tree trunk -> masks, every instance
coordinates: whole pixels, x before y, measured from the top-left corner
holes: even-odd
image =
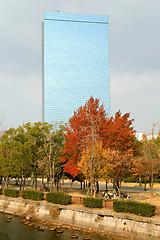
[[[139,186],[141,186],[141,175],[139,175]]]
[[[119,199],[121,199],[121,188],[119,187],[118,189]]]
[[[82,190],[82,180],[80,183],[81,187],[80,187]]]
[[[1,176],[1,189],[3,189],[3,178]]]
[[[15,183],[16,186],[18,186],[19,178],[16,178]]]
[[[85,181],[83,181],[83,187],[85,190]]]
[[[22,184],[23,187],[23,191],[25,187],[25,177],[23,180],[23,186]]]
[[[53,183],[52,170],[52,163],[50,161],[50,190],[52,193],[53,189]]]
[[[73,180],[71,180],[71,189],[73,185]]]
[[[35,170],[34,177],[34,189],[37,190],[37,174]]]
[[[42,185],[44,185],[44,174],[42,172]]]
[[[151,196],[153,196],[153,172],[151,175],[151,179],[150,192]]]
[[[22,170],[21,183],[21,187],[24,187],[24,179],[23,172]],[[20,188],[20,190],[21,190],[21,189]],[[24,190],[24,189],[23,188],[23,190]]]
[[[106,183],[106,193],[108,190],[108,184],[107,186],[108,182],[107,180]]]
[[[21,178],[19,188],[21,192],[22,186],[22,178]]]
[[[144,191],[146,191],[146,176],[145,178],[144,181],[145,179],[144,187]]]
[[[94,124],[92,124],[92,146],[91,153],[90,168],[90,182],[91,194],[90,192],[92,198],[93,195],[93,188],[92,184],[93,172],[93,166],[94,152]]]
[[[5,184],[4,188],[8,187],[9,183],[9,177],[8,175],[5,179]]]
[[[96,198],[96,185],[94,180],[94,193],[93,197]]]
[[[49,180],[50,180],[49,176],[47,176],[47,186],[49,189]]]
[[[33,171],[31,174],[31,185],[33,188],[33,181],[34,183],[33,178]]]
[[[99,188],[99,183],[100,182],[96,181],[96,186],[97,192],[98,194],[100,189]]]
[[[151,175],[149,179],[149,185],[151,189]]]
[[[59,188],[59,182],[57,180],[56,185],[56,189],[58,192]]]
[[[62,186],[64,186],[64,176],[62,176]]]
[[[114,178],[113,181],[113,189],[116,189],[115,180]]]
[[[121,182],[117,180],[115,180],[114,187],[114,188],[116,191],[119,197],[120,200],[121,196]]]

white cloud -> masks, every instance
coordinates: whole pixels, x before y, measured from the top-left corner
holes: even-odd
[[[149,72],[145,71],[147,72],[134,74],[133,73],[129,74],[124,73],[117,75],[112,74],[111,79],[111,104],[112,114],[114,115],[115,112],[120,109],[122,113],[131,112],[131,117],[135,119],[135,126],[143,131],[145,131],[151,123],[159,121],[159,109],[160,97],[159,93],[160,85],[160,71]]]
[[[111,74],[111,105],[112,113],[119,109],[123,112],[131,112],[131,114],[136,120],[136,124],[137,128],[144,128],[144,121],[151,122],[160,119],[159,110],[158,112],[160,99],[159,95],[160,83],[160,72],[159,68],[160,58],[160,50],[159,46],[160,38],[160,33],[159,29],[160,17],[159,11],[160,7],[160,0],[109,0],[48,0],[0,0],[0,27],[1,31],[0,50],[0,115],[5,116],[5,121],[7,122],[7,126],[17,124],[26,120],[35,121],[41,119],[41,38],[42,34],[41,29],[41,25],[44,11],[54,11],[79,13],[98,14],[109,15],[109,21],[110,64]]]
[[[4,118],[4,123],[6,127],[7,128],[13,126],[17,126],[24,123],[25,122],[31,121],[32,122],[37,121],[41,121],[41,80],[37,75],[33,74],[33,75],[23,77],[23,79],[20,77],[16,77],[16,78],[9,75],[5,75],[1,76],[0,74],[1,83],[0,94],[0,120],[3,116]]]

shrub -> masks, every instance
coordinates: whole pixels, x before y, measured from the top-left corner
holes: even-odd
[[[154,179],[153,182],[158,183],[160,183],[160,179]]]
[[[43,200],[44,198],[44,193],[42,192],[40,192],[32,190],[23,190],[22,193],[22,198],[26,199],[37,200]]]
[[[83,204],[85,207],[96,208],[102,208],[103,206],[103,200],[101,199],[89,197],[85,197],[87,198],[83,198]]]
[[[49,202],[53,202],[51,203],[66,205],[71,204],[71,196],[70,196],[63,192],[53,192],[51,193],[47,193],[46,196],[46,201]]]
[[[157,206],[146,203],[142,203],[134,201],[128,200],[114,200],[113,203],[113,210],[117,212],[131,213],[143,216],[150,217],[154,215],[155,215],[156,209],[156,207]]]
[[[137,178],[127,177],[129,178],[124,178],[123,181],[127,183],[138,183],[139,181],[139,179]]]
[[[4,194],[5,196],[14,197],[16,198],[19,197],[19,190],[14,189],[10,189],[6,188],[5,190],[4,188]]]
[[[127,183],[139,183],[139,179],[137,178],[127,177],[129,178],[124,178],[123,181]],[[141,183],[146,183],[144,182],[149,183],[150,183],[150,180],[148,179],[141,178]],[[154,181],[155,183],[155,180]]]
[[[150,181],[151,180],[147,179],[142,178],[141,181],[141,183],[150,183]]]

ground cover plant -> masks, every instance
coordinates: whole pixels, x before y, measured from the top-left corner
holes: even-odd
[[[4,194],[5,196],[14,197],[16,198],[19,197],[19,190],[6,188],[5,190],[4,188]]]
[[[22,198],[26,199],[37,200],[43,200],[44,198],[44,193],[42,192],[30,190],[23,190],[22,193]]]
[[[52,193],[47,193],[46,196],[46,201],[49,202],[53,202],[51,203],[66,205],[71,204],[71,201],[72,197],[63,192],[50,192]]]
[[[156,212],[156,206],[148,203],[144,203],[128,200],[114,200],[113,203],[113,210],[117,212],[131,213],[134,214],[149,217],[154,216]]]
[[[87,198],[83,198],[83,204],[85,207],[94,208],[102,208],[103,206],[103,200],[101,199],[89,197],[85,197]]]

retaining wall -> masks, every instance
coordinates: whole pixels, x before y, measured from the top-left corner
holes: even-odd
[[[12,214],[20,216],[28,216],[33,218],[47,220],[56,223],[56,222],[74,227],[78,227],[84,229],[91,230],[89,231],[108,233],[122,235],[127,237],[130,239],[142,239],[149,240],[160,239],[160,219],[155,217],[151,218],[142,217],[128,214],[115,213],[114,211],[107,209],[96,209],[92,210],[84,207],[80,207],[71,205],[67,206],[57,205],[49,203],[42,201],[36,201],[26,200],[18,198],[17,199],[6,197],[0,196],[0,212]]]

